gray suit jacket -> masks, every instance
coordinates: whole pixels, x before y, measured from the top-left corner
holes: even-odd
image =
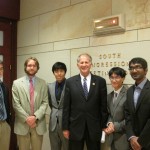
[[[115,146],[117,150],[125,150],[129,149],[127,139],[125,132],[125,122],[124,109],[124,105],[126,100],[126,96],[127,90],[123,85],[123,87],[120,92],[117,98],[117,99],[113,105],[113,97],[114,93],[113,90],[110,94],[109,93],[107,97],[108,103],[109,117],[108,122],[113,122],[115,127],[115,131],[114,133],[109,135],[109,142],[111,145],[113,141],[114,142],[114,146]]]
[[[14,132],[19,135],[25,135],[28,133],[29,129],[29,127],[26,122],[26,118],[31,115],[30,108],[30,104],[29,85],[29,81],[28,81],[26,76],[23,77],[18,79],[13,82],[12,90],[13,100],[13,106],[15,113],[15,117]],[[46,131],[46,125],[45,114],[48,103],[48,97],[47,90],[47,86],[45,81],[37,77],[35,77],[35,82],[34,89],[35,87],[34,94],[34,114],[38,120],[37,127],[36,125],[36,130],[39,135],[43,135]]]
[[[48,95],[49,103],[51,110],[50,119],[50,123],[49,127],[50,131],[54,131],[55,128],[57,123],[57,118],[58,120],[60,128],[62,128],[62,112],[64,97],[65,86],[64,84],[63,90],[61,94],[61,96],[59,104],[57,103],[55,95],[55,88],[56,82],[52,82],[54,83],[49,83],[48,86]]]

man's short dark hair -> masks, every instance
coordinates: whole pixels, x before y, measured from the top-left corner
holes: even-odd
[[[133,64],[140,64],[144,70],[147,69],[148,65],[147,66],[147,61],[145,59],[138,57],[136,57],[132,59],[129,61],[129,69],[132,63]]]
[[[56,62],[52,67],[52,72],[55,73],[53,72],[59,69],[61,69],[65,71],[66,74],[67,70],[66,65],[62,62]]]
[[[110,69],[109,74],[108,72],[109,77],[113,74],[115,74],[123,78],[125,78],[126,74],[126,71],[122,68],[118,67],[114,67]]]

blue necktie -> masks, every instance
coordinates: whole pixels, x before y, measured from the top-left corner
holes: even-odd
[[[85,77],[83,80],[83,88],[86,99],[87,99],[88,95],[87,80]]]
[[[3,92],[0,84],[0,120],[3,120],[4,118],[4,109],[3,96]]]

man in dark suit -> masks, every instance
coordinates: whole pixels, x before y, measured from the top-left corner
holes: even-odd
[[[10,123],[10,117],[9,100],[8,91],[3,82],[2,83],[3,77],[3,73],[4,69],[3,67],[3,63],[4,62],[0,61],[0,147],[1,147],[0,149],[5,150],[9,150],[10,138],[10,134],[11,130],[9,124],[7,123]]]
[[[148,72],[147,64],[146,60],[142,58],[136,57],[138,58],[133,58],[129,63],[129,69],[131,77],[135,80],[135,85],[132,86],[128,89],[127,94],[127,98],[125,112],[126,121],[127,131],[127,137],[133,150],[150,150],[150,81],[146,78],[147,70]]]
[[[62,123],[63,133],[66,138],[69,139],[69,149],[72,150],[83,150],[84,144],[85,141],[86,143],[87,149],[90,150],[100,150],[100,142],[102,131],[102,129],[106,128],[106,124],[108,116],[107,107],[107,97],[106,80],[101,77],[91,74],[90,71],[92,64],[92,59],[90,55],[88,54],[81,54],[80,56],[79,54],[77,61],[77,65],[80,71],[80,74],[72,77],[67,80],[66,83],[66,87],[64,99],[63,116]]]

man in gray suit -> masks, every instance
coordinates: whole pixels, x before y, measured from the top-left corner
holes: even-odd
[[[24,69],[27,75],[23,77],[18,79],[13,82],[12,90],[13,100],[13,106],[15,113],[15,118],[14,131],[17,135],[18,144],[19,146],[19,150],[30,150],[30,146],[33,150],[41,150],[42,147],[43,135],[46,131],[46,125],[45,114],[48,103],[48,101],[47,86],[45,81],[35,76],[35,75],[39,69],[39,63],[37,59],[33,57],[29,57],[25,62],[24,65]]]
[[[65,76],[67,69],[65,64],[61,62],[57,62],[53,65],[52,70],[52,71],[56,79],[56,81],[48,84],[48,91],[49,103],[51,110],[50,119],[49,130],[49,134],[51,146],[51,150],[61,150],[62,147],[64,149],[62,150],[67,150],[68,148],[68,140],[64,138],[62,131],[62,127],[61,129],[62,123],[62,113],[64,97],[65,81],[66,81]]]
[[[126,71],[123,69],[119,67],[113,67],[115,68],[111,68],[108,74],[109,74],[109,78],[111,82],[111,84],[114,90],[107,96],[109,115],[108,122],[108,126],[105,130],[105,131],[108,136],[108,141],[112,150],[129,150],[129,146],[125,132],[125,122],[124,109],[124,105],[126,100],[126,96],[127,90],[125,86],[123,84],[126,74]]]

